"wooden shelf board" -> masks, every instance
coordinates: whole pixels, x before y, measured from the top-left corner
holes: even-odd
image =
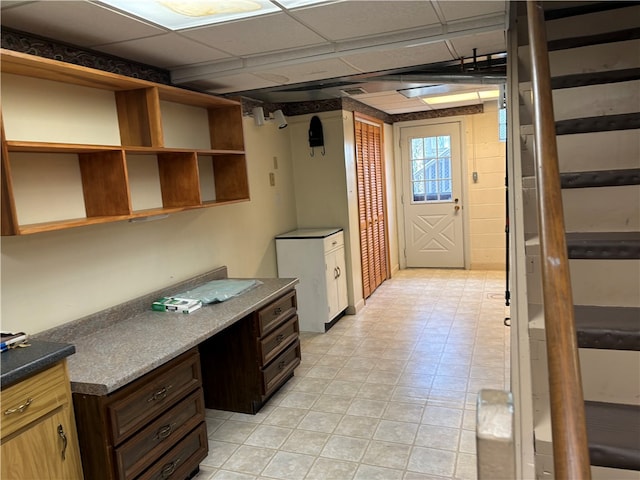
[[[112,91],[128,90],[155,87],[159,87],[159,95],[162,100],[172,101],[196,106],[213,107],[236,106],[241,104],[237,101],[166,85],[161,85],[148,81],[134,78],[59,61],[27,54],[5,49],[0,49],[2,57],[0,67],[2,72],[67,83]]]
[[[89,153],[107,151],[118,151],[123,150],[127,153],[132,154],[149,154],[172,153],[195,153],[202,156],[237,155],[243,155],[246,153],[242,150],[199,149],[133,146],[105,145],[81,144],[73,144],[49,142],[14,141],[10,140],[6,142],[8,150],[13,152],[56,153]]]
[[[76,144],[45,142],[13,141],[8,140],[6,143],[8,150],[14,152],[27,152],[58,153],[89,153],[111,151],[119,151],[123,148],[115,144],[110,146],[106,145]]]
[[[17,232],[21,235],[25,235],[44,232],[60,230],[95,224],[109,223],[111,222],[127,220],[130,217],[127,215],[123,215],[119,216],[105,216],[70,219],[52,222],[47,222],[34,224],[20,225]]]

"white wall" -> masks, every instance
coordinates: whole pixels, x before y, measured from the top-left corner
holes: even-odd
[[[244,118],[244,125],[251,201],[176,214],[159,221],[133,224],[122,222],[84,227],[21,237],[1,237],[1,329],[36,333],[178,282],[222,265],[228,265],[230,277],[272,277],[277,275],[274,236],[297,227],[288,129],[279,131],[271,121],[262,127],[255,127],[251,118]],[[269,172],[275,173],[276,183],[272,188],[269,182]],[[274,168],[274,155],[277,159],[278,169]]]
[[[501,270],[505,268],[506,242],[505,234],[506,196],[505,184],[506,170],[505,166],[506,143],[499,140],[498,111],[497,102],[484,103],[484,113],[465,116],[465,133],[467,169],[467,178],[469,201],[468,216],[469,214],[470,265],[471,269]],[[478,174],[478,180],[474,183],[472,175],[475,170]]]
[[[349,313],[354,313],[363,306],[362,286],[357,209],[357,190],[355,166],[355,145],[353,127],[353,113],[344,111],[332,111],[317,114],[322,123],[325,143],[325,155],[322,155],[322,147],[315,147],[312,157],[308,141],[309,123],[314,114],[296,116],[289,118],[293,171],[295,190],[297,221],[300,228],[342,227],[345,234],[345,256],[348,269],[347,284],[349,303]]]

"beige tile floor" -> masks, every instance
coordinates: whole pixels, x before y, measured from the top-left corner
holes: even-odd
[[[294,376],[255,416],[214,410],[206,411],[210,453],[201,465],[197,480],[258,480],[271,479],[294,480],[375,480],[476,479],[475,429],[475,405],[478,390],[482,388],[509,389],[509,329],[504,326],[505,272],[425,269],[401,270],[377,289],[359,314],[345,316],[325,334],[301,333],[302,361]]]

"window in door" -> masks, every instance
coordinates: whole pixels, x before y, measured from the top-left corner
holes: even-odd
[[[418,203],[450,201],[452,197],[451,147],[451,137],[447,135],[442,136],[411,138],[411,169],[412,203]]]

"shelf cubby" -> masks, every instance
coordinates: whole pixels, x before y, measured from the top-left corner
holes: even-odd
[[[250,200],[242,126],[241,104],[236,101],[2,49],[1,58],[3,111],[2,121],[2,235],[20,235],[177,212]]]

